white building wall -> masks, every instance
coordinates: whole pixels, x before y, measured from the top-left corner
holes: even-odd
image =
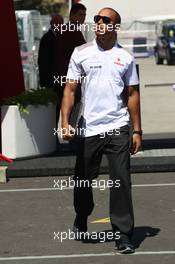
[[[128,20],[132,20],[136,18],[139,18],[147,16],[168,15],[174,15],[175,13],[175,1],[173,0],[167,0],[166,2],[163,0],[143,0],[145,1],[137,0],[132,0],[134,1],[128,0],[82,0],[81,3],[85,5],[87,8],[87,15],[86,22],[92,22],[93,18],[94,15],[97,14],[100,9],[104,7],[110,7],[115,9],[119,12],[121,16],[124,21]]]

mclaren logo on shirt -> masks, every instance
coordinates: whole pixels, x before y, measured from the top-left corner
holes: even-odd
[[[124,64],[122,63],[120,58],[116,58],[116,61],[115,59],[114,64],[121,66],[124,66]]]

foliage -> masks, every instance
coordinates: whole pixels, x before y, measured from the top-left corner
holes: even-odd
[[[43,14],[49,14],[56,13],[60,13],[60,12],[62,5],[61,3],[55,3],[54,1],[50,0],[43,0],[40,6],[40,12]]]
[[[23,92],[20,94],[19,95],[10,97],[6,99],[4,104],[7,105],[16,105],[18,106],[20,111],[23,112],[28,113],[27,108],[28,105],[33,105],[37,107],[39,105],[47,105],[50,103],[56,103],[57,99],[57,95],[52,88],[43,88],[35,90],[33,89]]]
[[[40,6],[42,2],[42,0],[26,0],[28,1],[24,0],[19,0],[21,1],[15,1],[14,4],[15,5],[15,9],[24,10],[39,9]]]

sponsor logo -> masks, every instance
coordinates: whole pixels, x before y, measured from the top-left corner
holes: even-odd
[[[114,64],[121,66],[124,66],[124,64],[122,63],[120,58],[116,58],[116,61],[115,59]]]

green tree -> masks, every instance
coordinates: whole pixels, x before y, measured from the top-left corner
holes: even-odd
[[[46,14],[51,13],[49,14],[54,13],[60,13],[61,8],[63,4],[64,3],[59,3],[58,1],[48,0],[43,0],[40,6],[40,9],[41,13]]]
[[[26,0],[28,1],[22,0],[14,0],[15,8],[15,9],[22,10],[28,10],[35,9],[39,9],[41,4],[42,4],[42,0]]]

